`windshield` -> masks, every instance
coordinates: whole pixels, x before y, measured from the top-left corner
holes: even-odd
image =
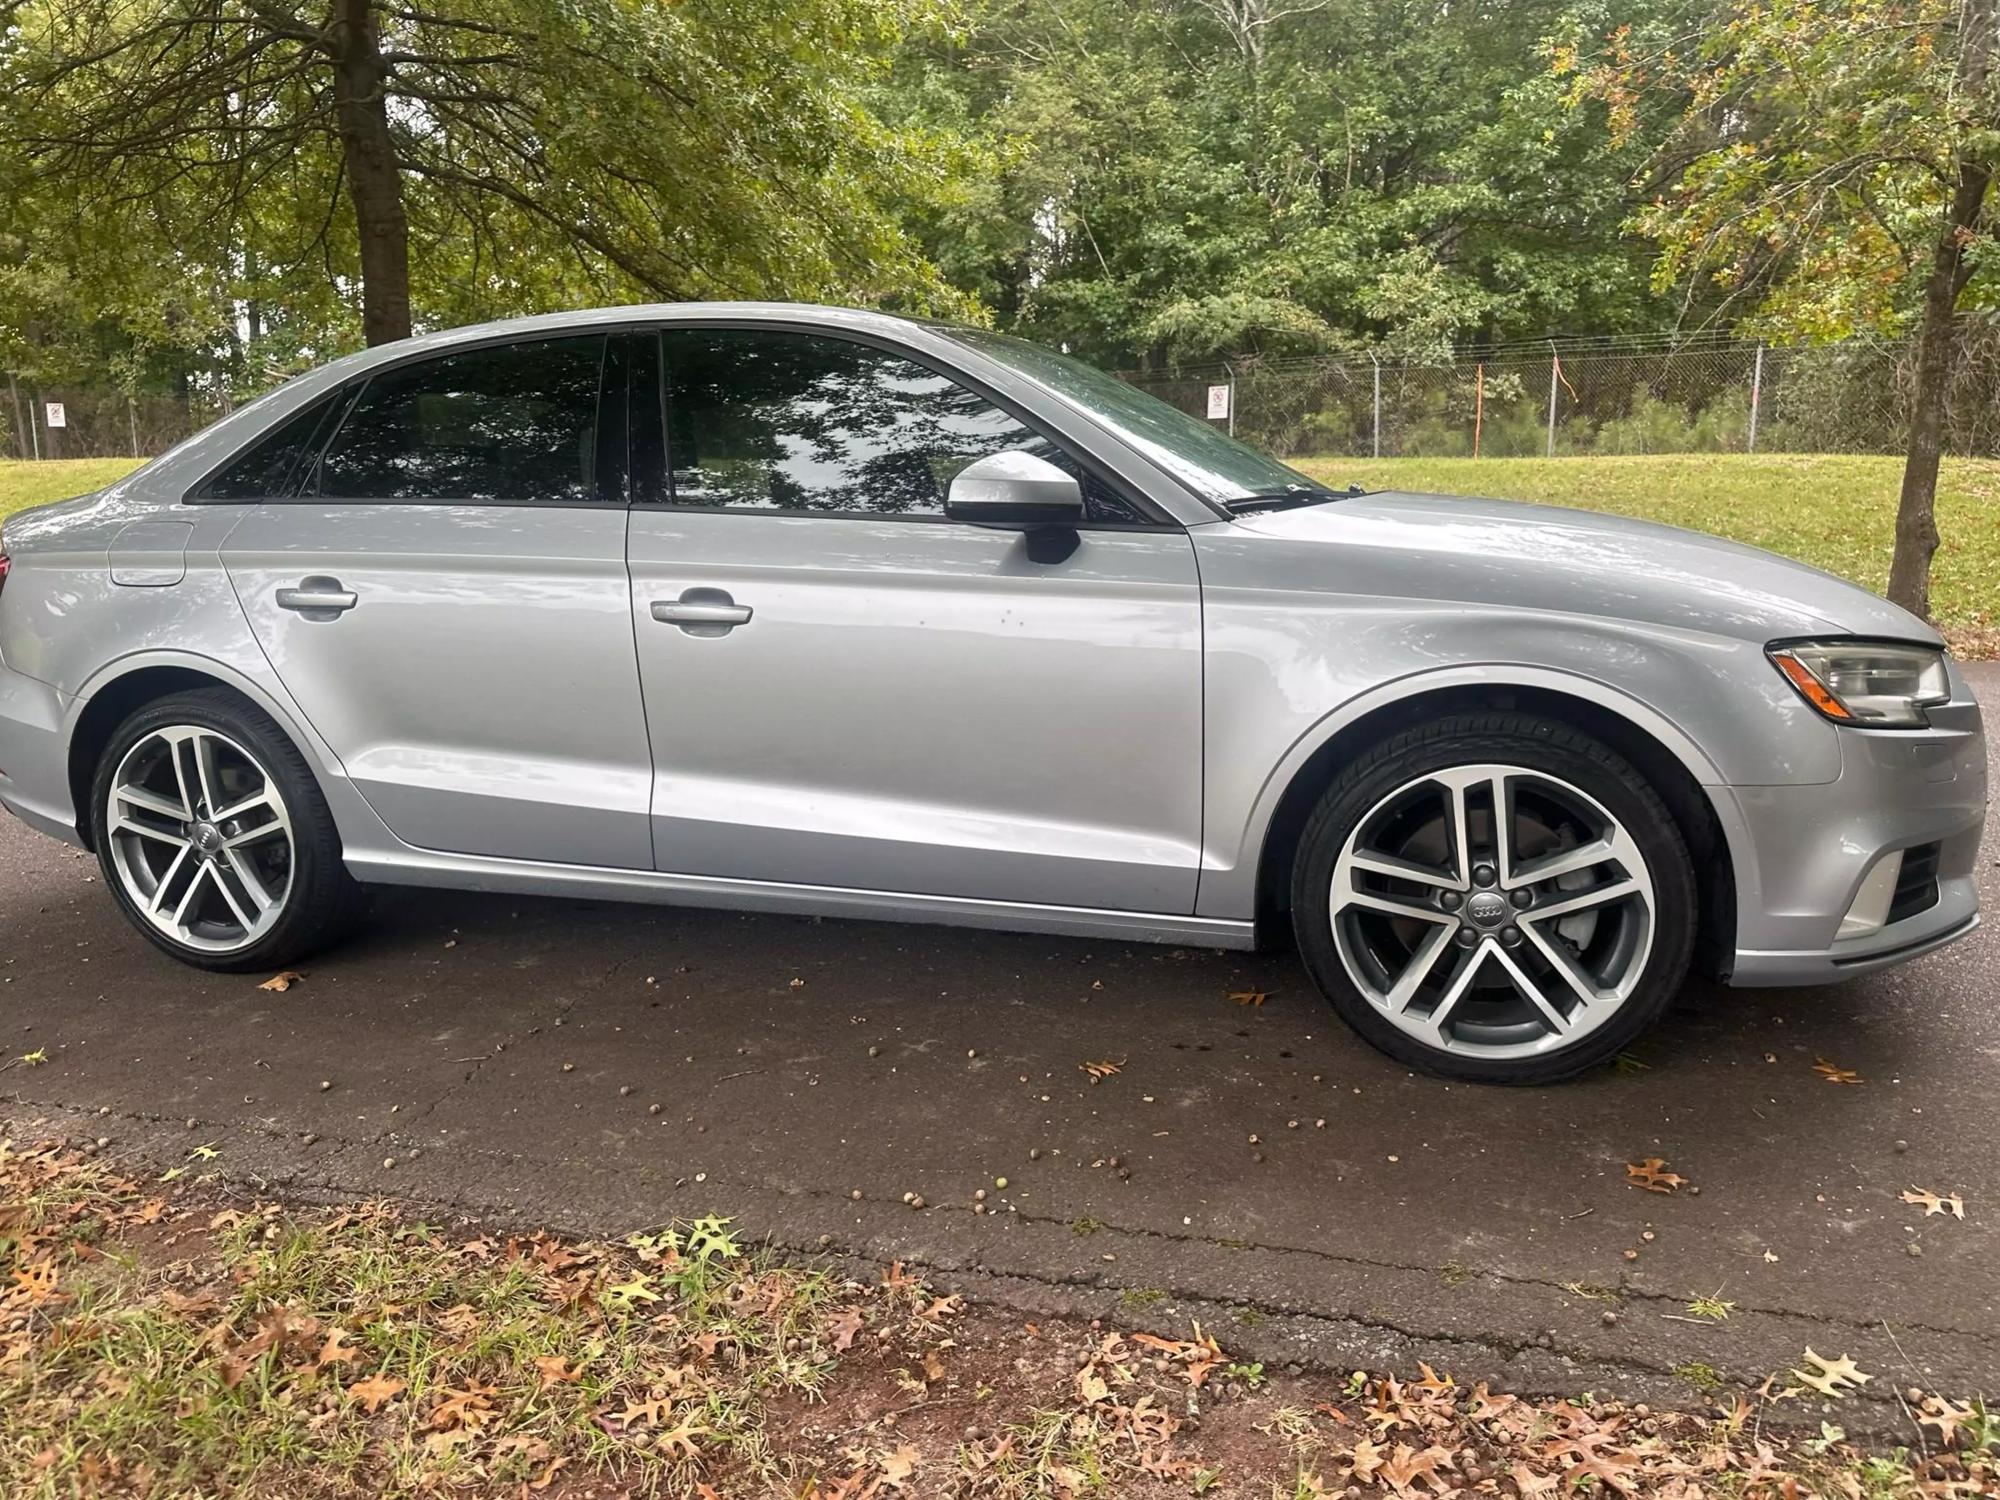
[[[950,328],[949,335],[1042,384],[1079,406],[1162,466],[1202,498],[1216,504],[1301,491],[1324,492],[1325,487],[1204,422],[1084,362],[1019,338],[978,329]]]

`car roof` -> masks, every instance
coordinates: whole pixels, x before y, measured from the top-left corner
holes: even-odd
[[[500,337],[579,331],[632,324],[736,320],[808,324],[906,338],[916,329],[946,334],[953,325],[933,320],[911,318],[869,309],[791,302],[757,301],[701,301],[619,305],[523,316],[435,331],[372,347],[317,368],[328,369],[338,365],[347,373],[379,363],[468,343],[485,342]]]

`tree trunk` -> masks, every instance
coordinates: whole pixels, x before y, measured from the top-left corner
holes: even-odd
[[[382,58],[370,0],[338,0],[335,45],[335,105],[349,194],[355,212],[361,259],[364,337],[370,346],[410,336],[411,328],[409,282],[408,223],[402,195],[402,176],[386,109],[386,66]]]
[[[1900,491],[1888,591],[1889,600],[1929,620],[1931,564],[1940,539],[1935,520],[1935,498],[1946,424],[1950,378],[1955,356],[1954,320],[1958,296],[1971,276],[1966,254],[1985,204],[1992,173],[1985,163],[1961,158],[1948,211],[1937,240],[1923,304],[1905,470]],[[1964,98],[1978,98],[1985,90],[1995,37],[1991,0],[1975,0],[1964,7],[1955,82]]]

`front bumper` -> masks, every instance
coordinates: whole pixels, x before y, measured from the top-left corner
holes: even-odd
[[[1931,711],[1931,728],[1919,731],[1840,730],[1841,773],[1824,786],[1709,787],[1728,831],[1737,884],[1737,938],[1727,982],[1736,985],[1798,985],[1838,981],[1904,962],[1965,937],[1979,925],[1976,874],[1987,800],[1987,754],[1979,707],[1960,681],[1952,703]],[[1841,937],[1842,918],[1854,909],[1868,875],[1889,855],[1935,847],[1936,899],[1910,915],[1859,934]]]
[[[69,781],[64,733],[69,700],[50,686],[0,664],[0,805],[42,833],[80,845]]]

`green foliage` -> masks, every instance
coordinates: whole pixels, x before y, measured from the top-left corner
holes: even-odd
[[[1699,42],[1687,47],[1687,14],[1663,10],[1592,38],[1582,24],[1555,51],[1556,71],[1572,80],[1571,99],[1600,101],[1610,112],[1613,138],[1642,133],[1641,112],[1665,98],[1680,101],[1681,118],[1660,161],[1674,163],[1671,182],[1636,214],[1634,226],[1660,246],[1652,277],[1660,292],[1684,288],[1696,305],[1751,313],[1744,327],[1821,340],[1906,331],[1912,323],[1961,156],[1995,157],[1991,96],[1955,77],[1964,8],[1954,0],[1734,0],[1699,8]]]
[[[1672,112],[1636,110],[1634,132],[1613,140],[1599,120],[1568,108],[1566,85],[1548,72],[1541,38],[1571,23],[1565,0],[1441,9],[1394,0],[1336,0],[1320,7],[1182,0],[1136,8],[1122,0],[971,0],[963,29],[922,38],[901,56],[888,95],[894,118],[966,136],[994,163],[992,173],[917,221],[922,241],[947,278],[991,306],[1000,322],[1109,365],[1337,350],[1371,342],[1405,353],[1435,353],[1456,338],[1654,323],[1662,316],[1621,236],[1628,182]]]
[[[972,303],[943,283],[898,218],[968,168],[940,133],[887,126],[867,100],[910,28],[935,24],[930,0],[441,0],[414,7],[372,0],[395,169],[408,222],[410,300],[418,329],[581,305],[681,297],[796,298],[966,313]],[[334,88],[348,5],[341,0],[30,0],[0,44],[0,325],[0,365],[46,380],[113,377],[132,391],[228,387],[239,396],[359,342],[360,262],[353,153]]]

